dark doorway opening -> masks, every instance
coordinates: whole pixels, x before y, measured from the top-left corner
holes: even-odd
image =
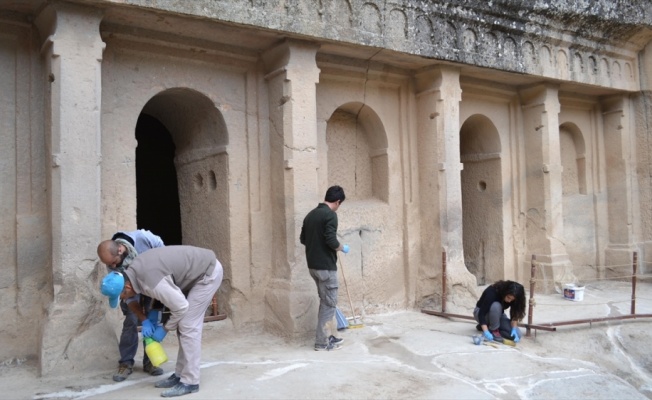
[[[159,120],[146,114],[141,113],[136,126],[136,138],[138,142],[136,150],[137,219],[138,229],[147,229],[160,236],[166,245],[182,244],[180,209],[176,169],[174,164],[175,146],[170,133]]]

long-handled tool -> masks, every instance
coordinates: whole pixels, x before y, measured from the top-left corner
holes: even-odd
[[[495,340],[491,341],[485,340],[483,344],[497,348],[498,348],[497,344],[501,344],[506,345],[512,347],[516,347],[516,343],[514,341],[504,338],[503,337],[502,341],[497,341]]]
[[[342,263],[341,258],[337,257],[340,264],[340,270],[341,270],[345,288],[351,309],[352,313],[353,322],[352,324],[350,323],[348,327],[351,328],[361,328],[364,326],[362,323],[358,323],[357,319],[355,316],[355,310],[354,310],[351,298],[345,276],[344,269]]]

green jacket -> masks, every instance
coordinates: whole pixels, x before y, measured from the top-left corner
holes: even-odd
[[[300,241],[305,247],[307,262],[309,269],[326,270],[337,270],[337,250],[340,244],[337,238],[338,219],[336,212],[332,211],[328,205],[324,203],[320,203],[316,208],[309,212],[304,219],[300,237]]]

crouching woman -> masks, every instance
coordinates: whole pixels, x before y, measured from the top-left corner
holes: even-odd
[[[487,287],[483,292],[474,309],[474,318],[478,324],[476,328],[483,333],[484,337],[489,340],[503,341],[503,337],[517,342],[520,341],[521,333],[518,324],[525,316],[525,312],[526,300],[524,287],[519,283],[507,280],[507,281],[500,280]],[[509,319],[504,312],[508,308],[511,310]]]

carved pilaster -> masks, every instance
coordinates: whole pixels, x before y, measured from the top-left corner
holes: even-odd
[[[273,232],[273,278],[266,294],[266,310],[265,328],[286,336],[293,336],[314,330],[314,317],[316,312],[314,284],[309,275],[305,261],[304,250],[298,239],[305,214],[317,205],[324,195],[319,193],[317,168],[316,85],[320,77],[316,62],[317,45],[296,41],[286,41],[269,50],[263,55],[269,92],[271,170],[271,179],[276,197],[272,198]]]
[[[607,168],[606,173],[608,207],[607,214],[609,238],[609,243],[605,251],[605,272],[607,276],[623,276],[623,266],[631,265],[633,254],[636,249],[633,230],[635,205],[633,198],[635,180],[633,175],[635,172],[630,121],[631,115],[629,98],[619,95],[602,100],[605,156]]]
[[[459,81],[459,70],[451,68],[435,68],[416,75],[417,107],[417,123],[419,146],[421,214],[422,264],[420,274],[426,278],[431,278],[431,286],[438,287],[442,285],[432,285],[436,281],[441,282],[440,263],[442,251],[446,251],[447,277],[446,288],[454,288],[460,293],[453,293],[449,289],[447,297],[454,298],[459,306],[471,306],[474,300],[476,283],[475,278],[466,268],[464,264],[462,221],[461,173],[459,130],[459,103],[461,99],[461,89]]]
[[[565,247],[563,235],[562,188],[562,173],[559,134],[559,116],[560,107],[557,87],[550,85],[540,85],[522,90],[520,94],[523,112],[523,130],[526,158],[527,228],[528,248],[531,254],[535,254],[539,265],[538,272],[544,291],[560,290],[563,283],[573,282],[572,266]]]
[[[100,137],[101,62],[104,45],[100,37],[99,26],[102,16],[100,10],[55,2],[43,9],[36,22],[43,38],[42,53],[47,65],[46,70],[49,87],[47,91],[45,124],[49,156],[47,174],[52,236],[52,251],[51,255],[53,298],[47,310],[46,324],[42,328],[40,363],[42,375],[56,375],[58,371],[68,373],[76,368],[83,369],[91,364],[95,358],[89,350],[97,342],[113,347],[108,339],[112,333],[101,321],[106,309],[105,299],[99,294],[96,271],[96,248],[100,238]]]

